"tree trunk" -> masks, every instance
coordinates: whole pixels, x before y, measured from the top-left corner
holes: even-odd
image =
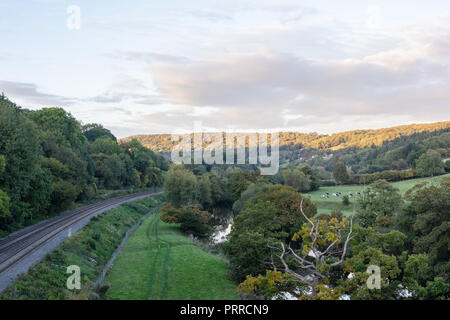
[[[311,296],[315,298],[317,296],[318,292],[317,292],[315,287],[318,283],[319,285],[319,279],[318,279],[315,277],[313,281],[312,289],[312,293]]]

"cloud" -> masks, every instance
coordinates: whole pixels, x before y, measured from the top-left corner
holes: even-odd
[[[82,99],[78,99],[78,101],[88,102],[92,102],[104,104],[108,104],[115,103],[113,104],[124,103],[133,103],[143,105],[157,105],[162,104],[165,102],[163,98],[156,94],[141,94],[133,92],[116,91],[112,91],[108,90],[99,95]]]
[[[107,57],[115,59],[126,60],[136,62],[151,63],[155,62],[172,63],[182,63],[190,61],[188,58],[181,56],[152,52],[125,51],[121,50],[117,50],[113,52],[106,54]]]
[[[143,99],[133,101],[136,102],[134,103],[145,105],[159,105],[164,103],[165,102],[160,96],[156,96],[150,96]]]
[[[131,76],[127,74],[120,74],[116,76],[115,81],[110,84],[103,92],[98,95],[79,100],[86,102],[104,103],[107,104],[113,103],[117,104],[122,103],[133,103],[145,105],[156,105],[164,103],[163,98],[159,95],[154,93],[148,84],[144,81],[136,77]]]
[[[188,13],[195,17],[199,18],[206,19],[213,22],[224,21],[229,21],[233,20],[232,16],[229,15],[223,12],[216,10],[204,9],[200,9],[198,10],[194,10],[188,11]]]
[[[180,65],[162,64],[151,64],[151,70],[156,86],[172,102],[196,105],[240,106],[246,107],[271,105],[275,103],[287,105],[292,100],[300,94],[308,96],[326,97],[331,95],[338,97],[343,94],[348,94],[347,99],[362,93],[356,89],[385,89],[398,88],[414,85],[425,76],[416,69],[396,72],[381,65],[364,61],[355,60],[333,61],[317,61],[298,58],[290,54],[266,54],[234,55],[212,60]],[[433,69],[433,65],[423,63],[422,68]]]
[[[386,51],[360,59],[342,60],[314,60],[301,58],[290,54],[272,53],[246,54],[235,54],[213,59],[182,64],[152,63],[151,70],[155,85],[164,97],[173,103],[208,107],[212,106],[225,108],[219,112],[222,124],[231,124],[235,121],[240,122],[234,112],[247,120],[251,118],[252,124],[270,128],[279,126],[282,121],[301,125],[306,121],[318,121],[319,117],[328,116],[408,115],[422,115],[431,112],[436,116],[448,116],[448,101],[450,101],[450,92],[446,89],[450,80],[450,67],[447,56],[448,42],[435,40],[432,44],[419,44],[412,48],[403,48]],[[290,110],[290,116],[281,116],[284,109]]]
[[[296,2],[275,2],[273,3],[266,4],[261,7],[262,10],[267,11],[271,13],[277,13],[281,22],[284,23],[289,23],[298,21],[303,19],[311,15],[315,15],[319,13],[318,9],[310,7],[306,7]]]
[[[10,81],[4,81],[0,80],[0,91],[2,92],[7,96],[12,99],[19,99],[24,102],[28,104],[50,106],[59,106],[57,107],[68,106],[74,104],[76,100],[74,98],[70,98],[57,95],[49,94],[41,92],[35,84],[31,83],[14,82]]]
[[[279,128],[328,132],[354,128],[387,126],[404,123],[448,119],[450,68],[450,15],[437,17],[437,5],[429,19],[417,11],[405,10],[401,18],[389,5],[365,11],[365,5],[355,7],[348,4],[325,6],[323,10],[308,7],[299,1],[219,0],[194,6],[148,6],[130,9],[93,12],[84,22],[98,38],[88,40],[94,43],[83,57],[93,68],[78,68],[78,64],[67,64],[70,50],[59,51],[58,41],[46,51],[35,46],[49,40],[43,38],[38,41],[17,41],[17,43],[31,43],[33,55],[17,56],[18,47],[14,46],[0,57],[7,60],[1,78],[6,80],[8,74],[42,73],[42,86],[31,83],[0,82],[0,91],[36,106],[66,105],[84,120],[102,122],[124,132],[169,132],[178,128],[192,128],[194,121],[201,120],[207,128],[275,129]],[[74,97],[64,97],[45,92],[44,88],[65,88]],[[48,69],[45,64],[48,60],[48,51],[57,53],[59,59],[52,59],[55,68]],[[88,79],[86,83],[76,84],[75,79]],[[104,47],[111,51],[105,60]]]
[[[144,105],[155,105],[164,103],[163,99],[160,95],[152,93],[150,89],[143,82],[138,79],[124,75],[120,75],[117,80],[108,87],[108,89],[98,95],[85,98],[75,97],[68,97],[41,92],[36,85],[32,83],[26,83],[7,81],[0,81],[0,93],[2,92],[8,97],[13,100],[18,100],[22,103],[34,107],[66,107],[76,105],[80,103],[118,104],[124,102],[131,102]]]

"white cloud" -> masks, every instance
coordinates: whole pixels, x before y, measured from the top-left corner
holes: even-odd
[[[118,136],[128,133],[168,132],[180,128],[192,128],[194,121],[201,120],[206,128],[291,129],[328,132],[359,128],[378,127],[414,122],[445,120],[449,118],[450,46],[450,15],[444,2],[420,10],[417,1],[407,7],[392,3],[372,8],[358,2],[353,4],[327,1],[318,9],[309,7],[309,2],[252,0],[244,1],[218,0],[200,5],[192,3],[180,6],[146,3],[132,8],[121,4],[106,8],[96,6],[93,1],[84,5],[86,33],[58,34],[59,21],[48,10],[51,5],[39,10],[32,24],[27,24],[31,11],[12,20],[9,13],[5,18],[5,26],[18,28],[16,33],[2,32],[9,45],[0,50],[1,65],[0,76],[0,88],[14,100],[27,106],[64,106],[85,121],[102,123],[115,129]],[[50,32],[31,32],[38,20]],[[11,2],[13,10],[17,5]]]
[[[373,56],[363,60],[319,61],[306,60],[287,54],[267,54],[233,55],[206,61],[184,64],[152,64],[151,69],[155,84],[159,91],[171,102],[196,106],[238,107],[242,109],[264,109],[271,110],[275,113],[286,107],[295,108],[310,114],[319,114],[325,112],[336,112],[342,114],[374,114],[382,112],[406,114],[428,106],[423,104],[428,100],[428,104],[433,104],[435,96],[444,94],[440,85],[449,81],[449,65],[436,61],[430,61],[419,56],[414,57],[412,52],[408,61],[391,59],[389,63],[383,63],[383,59],[392,54]],[[397,105],[393,110],[388,100],[405,100],[410,95],[416,96],[419,100],[411,101],[406,105]],[[443,111],[443,106],[435,104],[436,112]]]
[[[9,81],[4,81],[0,80],[0,92],[2,92],[8,97],[12,97],[17,98],[22,102],[33,105],[34,103],[34,107],[45,106],[60,106],[58,107],[72,105],[77,99],[42,92],[37,86],[36,84],[30,83],[17,82]]]

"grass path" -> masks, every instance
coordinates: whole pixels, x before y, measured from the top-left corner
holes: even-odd
[[[150,299],[154,300],[179,299],[239,299],[238,295],[235,290],[236,286],[227,279],[227,262],[204,251],[188,238],[178,231],[176,226],[164,223],[159,219],[161,212],[157,211],[143,222],[142,224],[128,240],[115,262],[105,281],[110,283],[111,287],[106,295],[108,299]]]
[[[351,192],[354,196],[357,191],[363,191],[363,185],[346,185],[344,186],[338,186],[322,187],[318,190],[311,192],[305,193],[305,196],[310,197],[313,202],[317,205],[318,213],[330,213],[334,210],[341,210],[346,216],[351,215],[352,211],[352,206],[344,206],[342,203],[342,196]],[[403,194],[415,185],[424,182],[428,182],[428,185],[439,183],[442,178],[445,177],[450,176],[449,174],[428,178],[420,178],[393,182],[392,184],[399,189],[401,194]],[[340,197],[336,197],[331,194],[339,191],[343,193]],[[322,199],[321,195],[327,192],[330,194],[329,198]],[[350,198],[351,203],[355,203],[355,198]]]

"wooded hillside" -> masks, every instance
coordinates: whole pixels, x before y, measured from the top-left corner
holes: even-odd
[[[400,137],[407,136],[423,132],[431,132],[450,128],[450,121],[433,123],[405,125],[374,130],[357,130],[349,131],[328,135],[313,133],[285,132],[281,132],[279,138],[280,147],[311,148],[323,150],[336,150],[355,147],[360,148],[375,146],[380,146],[387,141],[391,141]],[[149,134],[145,135],[136,135],[124,138],[119,140],[126,142],[135,139],[145,146],[156,152],[170,152],[176,143],[172,141],[170,134]]]

